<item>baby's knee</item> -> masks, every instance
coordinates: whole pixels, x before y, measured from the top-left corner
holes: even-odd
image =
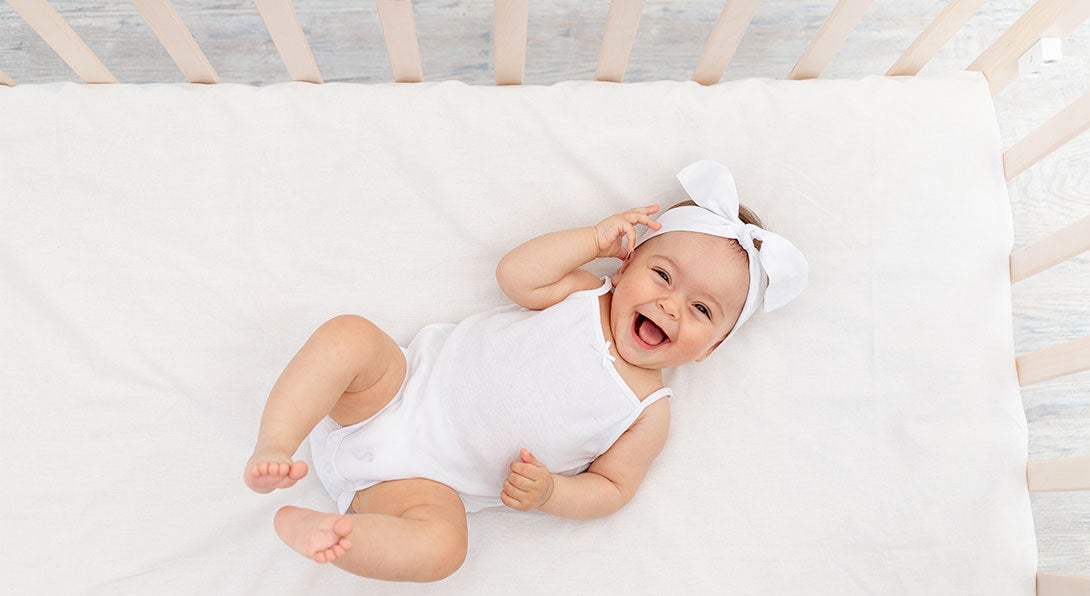
[[[454,528],[444,530],[431,545],[431,560],[425,573],[424,581],[433,582],[447,578],[459,569],[466,559],[468,544],[467,535]]]
[[[343,334],[353,334],[368,333],[377,328],[372,322],[361,316],[353,314],[341,314],[330,319],[321,325],[318,330],[319,332]]]
[[[341,314],[323,323],[315,332],[313,336],[325,342],[335,342],[350,346],[358,346],[371,344],[384,333],[373,323],[362,316],[350,314]]]

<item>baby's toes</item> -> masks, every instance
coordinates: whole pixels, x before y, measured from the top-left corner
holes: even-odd
[[[278,488],[284,488],[295,483],[296,479],[288,480],[287,476],[292,468],[292,462],[280,462],[264,459],[248,464],[244,477],[246,483],[253,491],[264,494]]]
[[[262,493],[266,493],[272,490],[268,485],[267,475],[260,463],[246,468],[243,478],[246,485],[256,492]],[[265,468],[267,472],[267,465]]]
[[[346,537],[351,533],[354,528],[351,520],[347,517],[343,516],[336,520],[332,527],[333,532],[339,539],[338,543],[346,549],[350,548],[351,544]]]
[[[285,472],[287,476],[293,480],[298,480],[306,476],[308,471],[308,467],[306,463],[302,461],[295,461],[290,465],[289,470]]]
[[[294,462],[291,464],[281,464],[278,470],[279,474],[276,477],[277,481],[276,484],[277,488],[287,488],[292,486],[300,479],[306,475],[308,470],[307,465],[303,462]]]
[[[322,563],[326,563],[331,562],[344,555],[347,550],[338,543],[326,549],[320,550],[313,555],[313,559],[317,562]]]
[[[272,480],[280,477],[284,475],[284,472],[280,468],[284,465],[277,462],[265,462],[257,464],[257,476],[267,480]]]

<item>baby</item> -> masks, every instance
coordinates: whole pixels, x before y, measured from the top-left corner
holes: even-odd
[[[701,160],[677,174],[692,201],[676,205],[654,220],[658,205],[636,208],[606,218],[595,225],[546,234],[518,246],[500,260],[496,274],[501,289],[515,303],[470,317],[458,324],[427,325],[405,349],[365,318],[338,316],[317,329],[281,374],[267,399],[254,452],[244,470],[245,483],[260,494],[291,486],[308,473],[308,464],[291,458],[308,434],[316,473],[338,505],[338,514],[287,506],[275,513],[274,528],[285,544],[317,562],[329,562],[358,575],[387,580],[436,581],[459,569],[467,552],[466,512],[498,505],[580,519],[608,516],[623,507],[633,496],[667,438],[670,412],[661,369],[702,361],[764,303],[766,312],[792,301],[806,285],[807,261],[785,238],[767,231],[739,202],[730,172],[718,163]],[[611,278],[599,278],[580,267],[599,257],[624,260]],[[650,230],[636,243],[637,224]]]

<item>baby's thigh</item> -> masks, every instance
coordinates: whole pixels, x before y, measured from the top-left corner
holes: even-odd
[[[457,525],[465,527],[466,523],[464,504],[455,491],[445,484],[424,478],[385,481],[357,492],[352,502],[352,509],[359,513],[375,513],[400,517],[419,517],[420,509],[429,509],[436,515]]]
[[[456,561],[455,569],[465,557],[468,543],[467,519],[463,502],[454,490],[445,484],[422,478],[387,481],[357,492],[350,507],[357,513],[374,513],[427,522],[433,544],[443,551],[446,557]]]
[[[388,334],[366,319],[354,316],[340,316],[326,324],[338,326],[338,340],[351,345],[347,352],[354,354],[356,374],[329,413],[330,417],[341,426],[349,426],[374,416],[396,396],[404,381],[407,373],[407,361],[401,348]]]

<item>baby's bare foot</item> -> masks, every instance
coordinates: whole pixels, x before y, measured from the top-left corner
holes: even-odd
[[[244,480],[247,486],[258,493],[267,493],[278,488],[286,488],[293,485],[307,474],[308,468],[305,462],[299,461],[292,462],[290,457],[279,454],[255,453],[247,463],[244,472]]]
[[[351,548],[351,543],[346,537],[351,533],[353,526],[350,519],[342,515],[325,513],[291,506],[285,506],[278,510],[274,518],[274,528],[284,542],[299,553],[320,563],[330,562],[343,555]]]

